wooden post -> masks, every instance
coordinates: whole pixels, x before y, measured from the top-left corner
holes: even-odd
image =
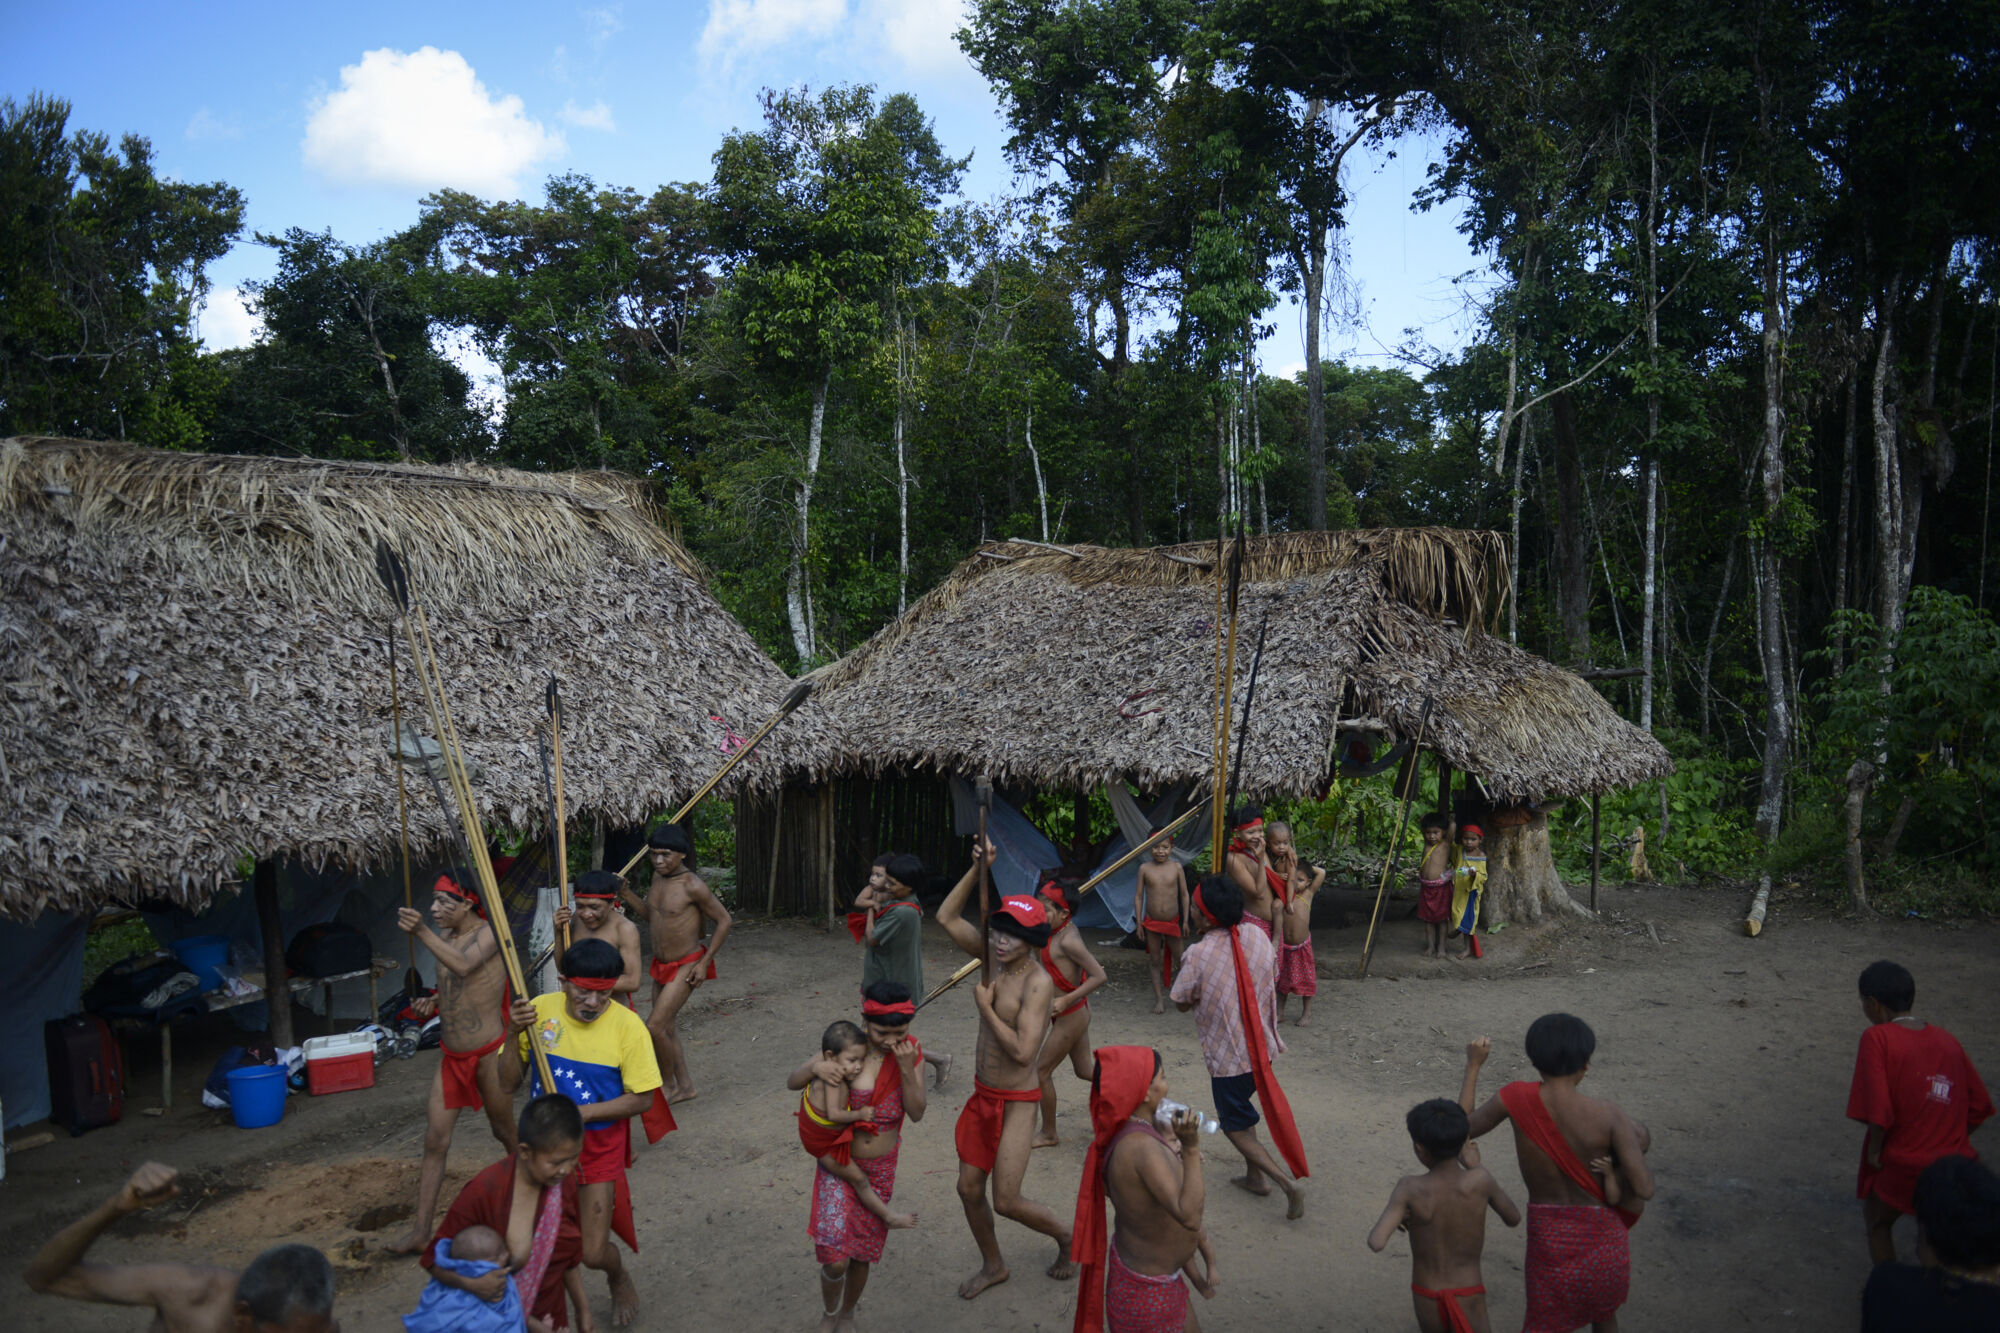
[[[268,859],[257,860],[253,876],[253,891],[260,919],[263,949],[268,1032],[274,1044],[282,1049],[295,1045],[290,1008],[290,993],[284,955],[284,944],[278,902],[275,862]]]
[[[824,889],[826,912],[826,929],[829,933],[833,930],[835,921],[834,819],[834,792],[830,777],[823,790],[821,806],[822,812],[822,849],[824,868]]]
[[[1437,754],[1438,772],[1438,813],[1442,815],[1449,821],[1453,819],[1453,808],[1451,798],[1452,768],[1442,754]]]
[[[773,826],[769,859],[765,913],[767,918],[774,914],[775,893],[781,844],[784,787],[779,786],[774,801]]]
[[[1593,791],[1591,799],[1591,834],[1592,838],[1591,861],[1590,905],[1592,912],[1598,909],[1598,889],[1600,877],[1601,853],[1600,810],[1601,793]]]

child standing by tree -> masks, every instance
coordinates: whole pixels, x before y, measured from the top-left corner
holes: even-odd
[[[849,1109],[848,1085],[862,1072],[868,1052],[865,1036],[855,1024],[842,1020],[831,1024],[823,1034],[820,1059],[811,1066],[811,1079],[801,1095],[800,1107],[796,1113],[801,1143],[827,1172],[849,1185],[864,1208],[891,1229],[909,1229],[917,1225],[917,1215],[892,1212],[862,1171],[852,1163],[850,1147],[856,1132],[873,1133],[874,1106]]]
[[[1367,1241],[1371,1250],[1380,1253],[1398,1228],[1409,1233],[1412,1255],[1412,1289],[1418,1326],[1426,1333],[1490,1333],[1481,1268],[1486,1210],[1490,1207],[1510,1229],[1521,1224],[1521,1212],[1491,1174],[1478,1163],[1477,1149],[1466,1150],[1470,1120],[1461,1105],[1447,1099],[1432,1099],[1412,1109],[1405,1120],[1416,1157],[1428,1172],[1401,1178]]]
[[[1461,959],[1483,957],[1476,935],[1487,876],[1487,859],[1483,846],[1483,831],[1477,824],[1468,824],[1458,831],[1458,842],[1451,859],[1452,893],[1450,918],[1452,933],[1462,936],[1466,943],[1454,957]]]
[[[1444,958],[1444,936],[1446,923],[1450,916],[1452,876],[1452,849],[1447,843],[1448,820],[1443,814],[1431,813],[1424,816],[1420,824],[1426,851],[1416,872],[1419,884],[1417,918],[1425,927],[1425,943],[1422,956]]]

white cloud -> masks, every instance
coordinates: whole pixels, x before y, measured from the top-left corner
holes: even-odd
[[[595,49],[602,50],[609,40],[623,30],[622,6],[606,6],[582,10],[582,15],[590,40]]]
[[[211,352],[249,346],[263,334],[263,320],[250,309],[240,289],[232,287],[212,291],[196,315],[196,330],[204,345]]]
[[[965,0],[862,0],[861,18],[865,36],[870,28],[879,33],[881,42],[905,67],[922,71],[957,70],[967,67],[967,58],[957,45],[955,34],[967,21]]]
[[[188,140],[234,140],[242,138],[242,131],[240,127],[213,114],[208,107],[203,106],[194,113],[185,128],[184,135]]]
[[[617,127],[613,113],[605,102],[600,99],[588,107],[579,107],[573,100],[566,102],[559,115],[564,123],[576,128],[615,133]]]
[[[566,150],[564,138],[526,115],[519,96],[493,97],[460,53],[427,46],[410,53],[384,48],[365,53],[359,64],[342,67],[341,88],[314,101],[301,148],[304,162],[329,180],[341,184],[383,185],[425,189],[453,187],[488,195],[511,195],[521,172]]]
[[[710,0],[709,16],[697,45],[704,64],[730,65],[743,56],[802,39],[821,40],[835,33],[847,19],[847,0]]]

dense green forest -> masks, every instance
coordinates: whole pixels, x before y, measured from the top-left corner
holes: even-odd
[[[244,237],[239,191],[160,178],[146,140],[75,128],[57,89],[0,107],[0,430],[132,439],[187,450],[621,469],[647,478],[730,607],[785,666],[827,662],[859,643],[987,537],[1136,545],[1205,538],[1240,518],[1255,532],[1425,523],[1496,528],[1513,536],[1515,596],[1498,630],[1560,664],[1637,670],[1603,685],[1614,706],[1667,740],[1680,770],[1667,786],[1618,796],[1609,818],[1652,825],[1655,866],[1718,873],[1838,864],[1852,803],[1875,882],[1914,901],[1977,901],[1990,882],[2000,720],[2000,636],[1988,611],[1996,372],[2000,372],[2000,5],[1991,0],[1749,0],[1737,6],[1520,0],[978,0],[959,43],[991,85],[1010,130],[1013,196],[979,203],[960,194],[964,166],[910,96],[858,86],[768,92],[761,120],[722,139],[707,182],[614,184],[561,175],[534,202],[433,194],[398,233],[367,242],[302,231]],[[1319,338],[1346,310],[1343,161],[1363,144],[1390,149],[1414,134],[1446,144],[1413,206],[1458,205],[1496,280],[1476,293],[1478,332],[1461,351],[1408,345],[1394,370],[1322,361]],[[208,353],[191,331],[211,262],[246,240],[275,251],[275,274],[249,293],[265,330],[254,347]],[[1307,309],[1307,370],[1289,381],[1262,372],[1255,349],[1282,294]],[[467,338],[502,367],[504,397],[486,403],[446,348]]]

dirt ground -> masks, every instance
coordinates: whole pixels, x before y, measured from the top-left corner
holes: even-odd
[[[1482,1092],[1531,1073],[1520,1048],[1529,1021],[1557,1008],[1586,1016],[1600,1043],[1586,1091],[1617,1099],[1651,1126],[1658,1196],[1632,1237],[1634,1275],[1624,1328],[1853,1328],[1867,1260],[1853,1184],[1861,1134],[1842,1114],[1861,1018],[1853,987],[1860,968],[1881,955],[1903,960],[1919,977],[1918,1013],[1957,1032],[1990,1082],[2000,1083],[2000,931],[1993,926],[1831,918],[1801,902],[1778,902],[1762,939],[1743,937],[1737,890],[1607,888],[1602,920],[1491,936],[1483,963],[1421,961],[1419,926],[1394,909],[1368,981],[1354,980],[1361,929],[1318,931],[1318,959],[1344,979],[1324,980],[1307,1029],[1285,1028],[1289,1051],[1278,1063],[1313,1166],[1307,1217],[1286,1224],[1281,1199],[1255,1200],[1225,1185],[1241,1164],[1219,1138],[1208,1159],[1208,1227],[1218,1249],[1222,1289],[1198,1310],[1205,1330],[1412,1328],[1407,1243],[1373,1256],[1364,1238],[1398,1175],[1415,1169],[1401,1118],[1417,1100],[1456,1093],[1465,1041],[1484,1032],[1495,1041]],[[643,1252],[632,1263],[647,1304],[640,1329],[812,1329],[820,1311],[805,1226],[811,1170],[797,1143],[783,1079],[831,1018],[852,1013],[860,960],[849,940],[799,923],[744,920],[682,1020],[701,1097],[678,1109],[681,1130],[641,1156],[632,1176]],[[282,1126],[242,1132],[183,1092],[171,1116],[140,1115],[158,1089],[141,1044],[125,1123],[9,1158],[0,1222],[0,1269],[14,1272],[43,1237],[108,1194],[146,1158],[181,1166],[188,1186],[174,1204],[124,1223],[94,1251],[101,1261],[184,1258],[241,1264],[263,1246],[292,1238],[325,1247],[341,1269],[340,1318],[348,1331],[396,1329],[422,1286],[413,1265],[380,1254],[414,1192],[423,1103],[436,1055],[383,1065],[373,1091],[292,1100]],[[1003,1219],[999,1226],[1014,1279],[967,1305],[954,1288],[979,1262],[957,1207],[951,1125],[969,1090],[976,1012],[965,987],[919,1018],[921,1040],[962,1059],[924,1122],[908,1126],[896,1203],[921,1211],[920,1229],[894,1235],[859,1311],[864,1329],[1067,1330],[1076,1288],[1043,1276],[1051,1245]],[[1092,1042],[1156,1044],[1180,1098],[1209,1103],[1191,1015],[1152,1016],[1142,953],[1100,946],[1111,980],[1093,1003]],[[1086,1086],[1060,1072],[1062,1146],[1035,1154],[1026,1192],[1069,1214],[1087,1140]],[[142,1326],[138,1315],[34,1297],[17,1288],[9,1328],[118,1331]],[[1491,1224],[1484,1266],[1495,1330],[1519,1327],[1523,1236]],[[488,1134],[464,1117],[446,1193],[496,1155]],[[1486,1160],[1518,1202],[1526,1200],[1506,1135],[1490,1140]],[[937,980],[956,962],[943,935],[927,927],[926,974]],[[609,1300],[590,1275],[600,1329],[609,1327]]]

